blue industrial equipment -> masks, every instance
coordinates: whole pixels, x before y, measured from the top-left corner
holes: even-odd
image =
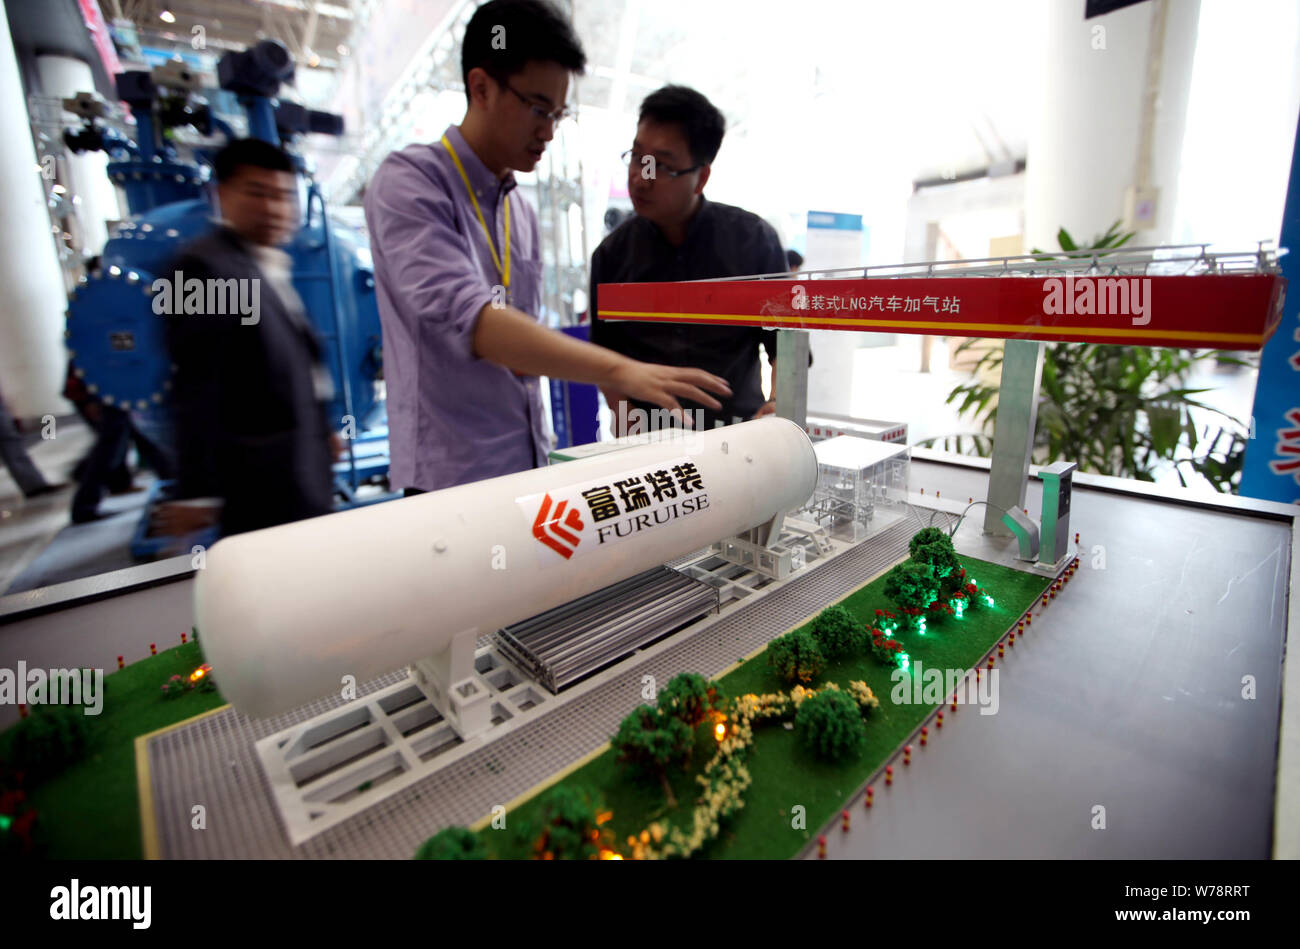
[[[213,226],[209,149],[195,148],[191,157],[182,156],[169,137],[171,129],[190,125],[203,134],[235,137],[230,124],[198,96],[198,76],[182,63],[147,71],[125,72],[118,77],[118,94],[130,107],[137,125],[134,143],[86,112],[84,127],[64,135],[72,150],[100,149],[109,153],[108,174],[125,192],[132,217],[117,227],[103,249],[99,268],[83,279],[70,298],[66,334],[75,372],[83,378],[89,391],[107,403],[152,415],[165,426],[171,371],[160,317],[155,314],[151,295],[155,279],[172,279],[166,268],[181,246]],[[374,277],[367,250],[350,230],[330,222],[319,185],[307,179],[302,226],[286,250],[292,257],[294,286],[322,340],[335,385],[329,415],[336,429],[348,436],[348,457],[336,467],[336,487],[350,504],[359,485],[387,475],[388,461],[384,407],[375,385],[382,375],[382,347]],[[282,45],[266,40],[248,50],[224,56],[217,67],[223,93],[211,90],[213,101],[237,101],[244,112],[250,135],[278,145],[306,132],[342,134],[341,117],[273,100],[280,83],[293,76],[293,61]],[[138,556],[153,553],[143,525],[132,548]]]

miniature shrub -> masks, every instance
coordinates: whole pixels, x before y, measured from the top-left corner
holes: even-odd
[[[597,805],[590,791],[583,787],[560,784],[548,790],[540,801],[540,826],[534,842],[534,850],[538,857],[544,859],[587,859],[599,856],[600,833],[597,822]],[[533,836],[530,827],[523,829],[529,838]]]
[[[809,682],[821,672],[825,665],[825,658],[815,638],[806,630],[795,630],[772,641],[767,648],[768,662],[784,682]]]
[[[901,642],[891,638],[877,630],[873,630],[872,649],[873,656],[882,663],[892,666],[898,665],[903,654],[903,647]]]
[[[822,611],[813,621],[811,632],[825,658],[833,660],[850,654],[863,646],[865,638],[862,628],[847,609],[842,606],[834,605]]]
[[[415,855],[416,860],[479,860],[486,859],[488,855],[486,847],[478,836],[467,828],[454,826],[445,828],[424,842]]]
[[[35,705],[29,716],[15,727],[10,751],[14,770],[25,772],[34,783],[55,775],[82,758],[86,748],[88,731],[82,707],[65,705]]]
[[[866,733],[858,703],[850,695],[840,691],[827,689],[805,699],[799,706],[795,721],[796,732],[803,744],[821,758],[831,761],[841,761],[857,756],[865,745]]]
[[[678,718],[691,728],[700,724],[710,712],[717,708],[719,697],[718,690],[708,679],[696,673],[683,673],[674,677],[659,693],[657,701],[659,709]]]

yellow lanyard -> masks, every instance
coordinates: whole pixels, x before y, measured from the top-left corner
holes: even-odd
[[[508,296],[510,285],[510,261],[511,257],[510,240],[510,205],[508,192],[504,197],[505,202],[504,219],[504,267],[496,249],[492,233],[487,226],[466,172],[458,156],[445,134],[440,141],[451,157],[460,175],[486,238],[497,270]]]

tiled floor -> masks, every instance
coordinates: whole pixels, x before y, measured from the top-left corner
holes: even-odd
[[[6,467],[0,466],[0,593],[6,592],[10,584],[49,543],[59,531],[70,523],[70,508],[73,491],[70,472],[78,460],[89,450],[94,440],[93,434],[77,416],[57,419],[54,439],[36,438],[28,444],[28,453],[50,483],[68,483],[67,487],[59,492],[30,500],[25,499]]]

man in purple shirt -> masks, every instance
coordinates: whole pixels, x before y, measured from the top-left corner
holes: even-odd
[[[709,393],[730,396],[726,380],[702,370],[645,364],[540,326],[535,315],[540,309],[542,270],[538,222],[534,210],[517,194],[512,171],[532,172],[564,116],[570,73],[582,73],[586,58],[569,22],[543,0],[494,0],[477,9],[467,28],[462,50],[462,70],[469,105],[462,125],[449,127],[438,143],[413,145],[389,156],[370,181],[364,201],[374,260],[382,326],[391,451],[390,482],[410,494],[507,474],[544,464],[547,450],[538,376],[544,375],[611,388],[680,413],[679,396],[716,408],[721,406]]]

